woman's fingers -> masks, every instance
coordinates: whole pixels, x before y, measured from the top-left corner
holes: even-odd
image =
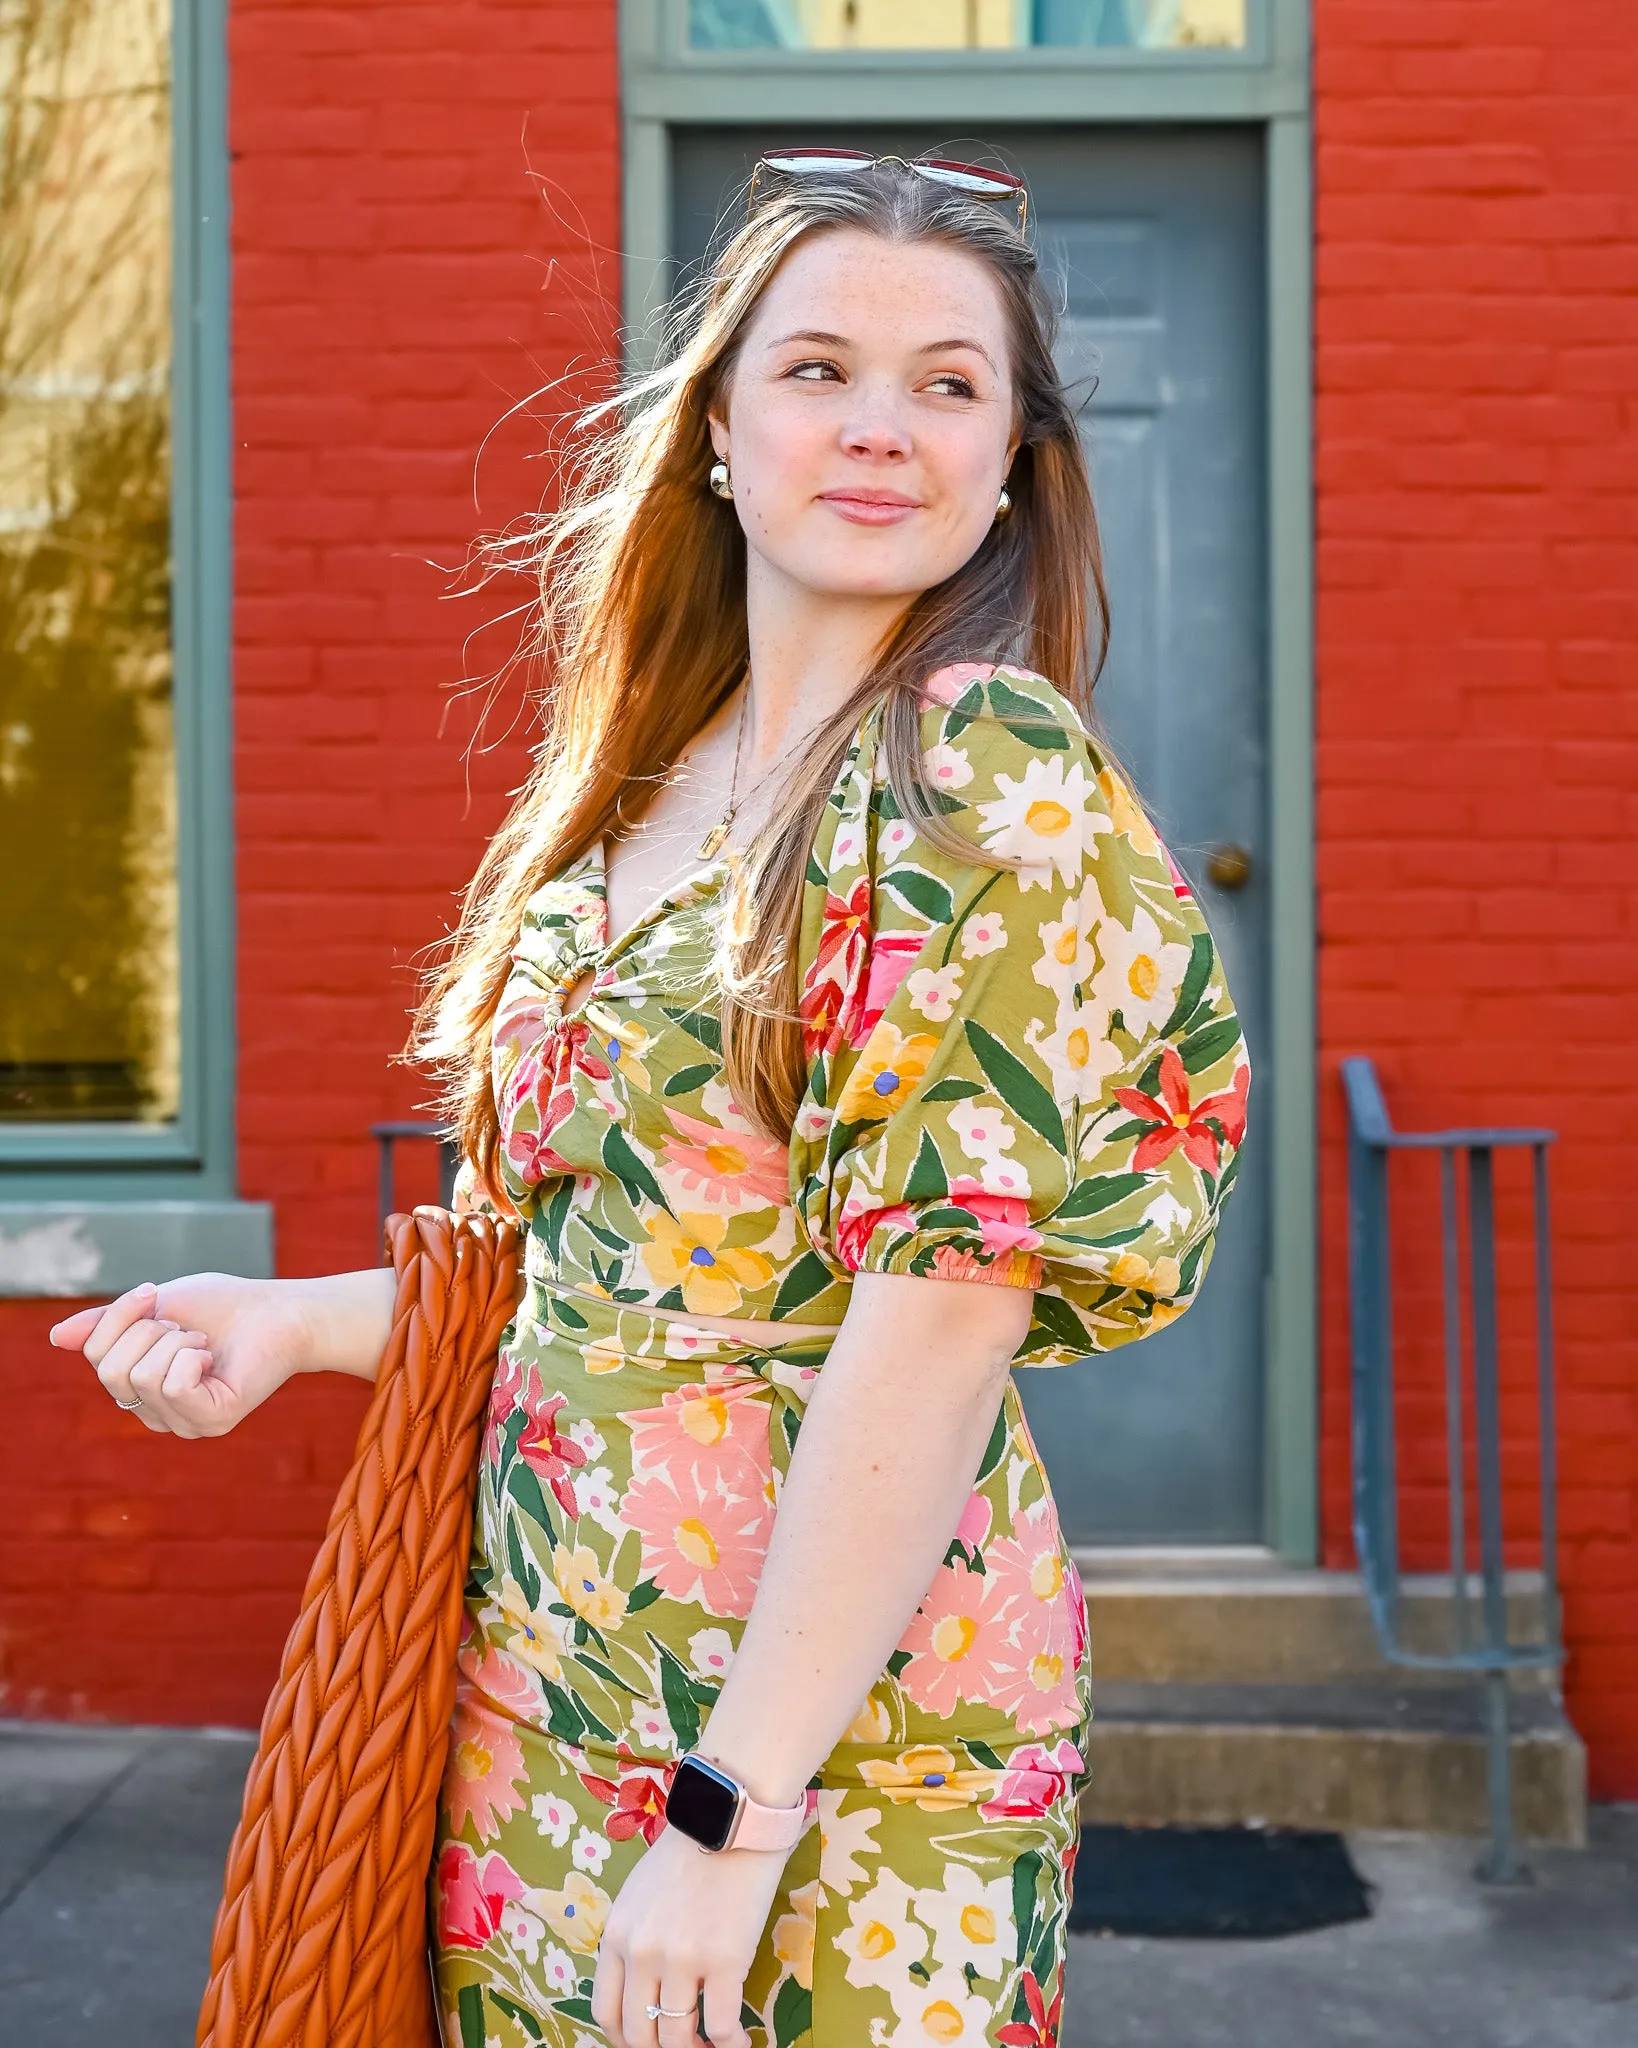
[[[178,1333],[178,1325],[157,1319],[146,1319],[128,1326],[94,1363],[97,1375],[104,1388],[117,1400],[130,1401],[138,1390],[131,1385],[131,1374],[155,1344]]]
[[[197,1351],[201,1357],[207,1357],[204,1335],[197,1331],[172,1330],[154,1342],[130,1371],[129,1379],[133,1397],[140,1399],[142,1406],[138,1412],[151,1421],[156,1421],[172,1433],[185,1438],[197,1436],[200,1432],[188,1416],[178,1411],[167,1399],[165,1391],[167,1377],[179,1358],[190,1351]]]
[[[105,1311],[104,1305],[95,1305],[79,1311],[55,1324],[48,1333],[48,1340],[55,1347],[75,1351],[82,1350]]]
[[[657,2024],[660,2048],[697,2048],[701,2038],[698,2026],[699,1975],[697,1971],[681,1975],[674,1969],[662,1975],[657,2002],[664,2010]]]
[[[741,2021],[744,1981],[743,1973],[718,1971],[706,1977],[703,1988],[703,2010],[704,2032],[713,2048],[751,2048],[751,2038]]]
[[[607,2037],[611,2048],[625,2048],[620,2026],[624,1992],[625,1967],[623,1958],[606,1935],[599,1947],[591,2005],[595,2022]]]
[[[100,1309],[86,1310],[57,1327],[61,1330],[81,1326],[89,1320],[90,1326],[78,1345],[93,1366],[98,1366],[120,1338],[134,1325],[152,1318],[156,1311],[158,1289],[151,1283],[145,1282]]]
[[[159,1390],[166,1411],[175,1418],[176,1434],[199,1437],[220,1434],[233,1424],[238,1404],[234,1391],[214,1373],[214,1360],[200,1333],[184,1333],[193,1340],[176,1351]]]
[[[648,2015],[648,2006],[659,2002],[661,1955],[634,1947],[627,1961],[621,2012],[621,2030],[625,2048],[659,2048],[658,2021]]]

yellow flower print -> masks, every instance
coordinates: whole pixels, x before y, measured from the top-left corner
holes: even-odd
[[[553,1574],[562,1597],[575,1613],[592,1626],[602,1630],[618,1626],[626,1615],[627,1595],[603,1574],[594,1552],[587,1545],[571,1549],[561,1544],[553,1554]]]
[[[891,1721],[887,1706],[872,1693],[867,1695],[859,1710],[844,1732],[843,1740],[865,1744],[878,1744],[886,1741],[890,1733]]]
[[[598,1052],[632,1085],[645,1092],[651,1092],[651,1082],[643,1057],[651,1049],[653,1038],[644,1027],[632,1019],[622,1019],[617,1011],[600,1001],[592,1001],[585,1004],[579,1015],[592,1031]]]
[[[652,1242],[642,1248],[642,1257],[651,1275],[662,1287],[680,1285],[686,1310],[699,1315],[730,1315],[740,1306],[742,1290],[766,1287],[773,1274],[772,1264],[763,1254],[747,1248],[726,1246],[723,1241],[729,1226],[729,1218],[704,1212],[683,1211],[676,1219],[661,1211],[645,1221]]]
[[[1165,1256],[1151,1263],[1137,1252],[1127,1250],[1122,1252],[1109,1264],[1108,1277],[1113,1284],[1146,1290],[1163,1297],[1175,1296],[1180,1284],[1180,1269],[1176,1259]]]
[[[783,1915],[775,1922],[772,1935],[772,1948],[776,1958],[803,1989],[812,1989],[819,1881],[815,1879],[790,1893],[792,1912]]]
[[[511,1577],[503,1579],[501,1598],[505,1629],[504,1646],[510,1655],[553,1682],[562,1677],[561,1646],[554,1618],[532,1609],[521,1587]]]
[[[604,1339],[593,1341],[582,1348],[584,1368],[588,1375],[596,1376],[615,1372],[621,1369],[626,1355],[616,1341]]]
[[[1106,767],[1097,774],[1097,785],[1106,802],[1114,830],[1124,835],[1138,853],[1153,858],[1161,858],[1160,843],[1149,820],[1124,780],[1110,768]]]
[[[884,1019],[870,1034],[857,1063],[844,1086],[837,1107],[837,1115],[843,1123],[882,1118],[900,1107],[920,1082],[940,1042],[937,1036],[922,1033],[904,1034]]]
[[[604,1929],[611,1903],[610,1897],[579,1871],[571,1871],[561,1891],[546,1890],[532,1895],[532,1900],[560,1940],[574,1953],[589,1955],[596,1951]]]
[[[896,1804],[911,1801],[925,1810],[938,1811],[978,1803],[993,1796],[998,1780],[994,1770],[958,1769],[954,1755],[940,1746],[920,1746],[902,1751],[896,1760],[865,1760],[858,1765],[862,1777]]]

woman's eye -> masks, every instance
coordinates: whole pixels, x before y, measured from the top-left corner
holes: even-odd
[[[790,377],[797,377],[809,381],[820,381],[828,377],[840,378],[842,374],[838,365],[826,359],[811,359],[794,365],[787,373]]]
[[[944,394],[961,398],[971,398],[975,396],[975,387],[969,379],[959,373],[942,373],[931,381],[931,388],[942,389]]]

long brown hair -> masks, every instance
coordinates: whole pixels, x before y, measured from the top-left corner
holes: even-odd
[[[1055,318],[1032,248],[1004,209],[963,197],[887,163],[842,178],[780,178],[673,307],[659,366],[579,417],[583,435],[557,507],[499,546],[539,578],[527,649],[544,681],[543,733],[530,774],[472,880],[447,958],[431,978],[412,1033],[411,1051],[442,1075],[447,1116],[483,1180],[491,1185],[499,1133],[491,1074],[491,1030],[528,897],[602,838],[629,825],[747,670],[746,542],[732,505],[709,494],[709,413],[721,408],[747,326],[779,264],[805,236],[854,229],[896,244],[941,242],[988,265],[1007,315],[1018,449],[1007,477],[1013,508],[954,574],[911,602],[853,695],[819,730],[746,857],[721,959],[725,1077],[735,1102],[773,1137],[788,1138],[806,1078],[795,988],[804,873],[826,796],[862,715],[879,701],[887,767],[899,806],[935,844],[973,856],[945,820],[925,779],[919,742],[924,680],[951,661],[1014,659],[1048,676],[1086,713],[1108,638],[1099,537],[1074,409],[1052,358]]]

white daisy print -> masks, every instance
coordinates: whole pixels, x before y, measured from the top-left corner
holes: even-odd
[[[1154,917],[1143,907],[1135,907],[1130,930],[1111,917],[1100,922],[1095,937],[1104,963],[1092,980],[1093,993],[1111,1011],[1119,1010],[1127,1030],[1136,1037],[1163,1028],[1169,1016],[1191,957],[1190,945],[1164,938]]]
[[[573,1861],[576,1866],[594,1876],[599,1875],[613,1850],[607,1839],[582,1826],[575,1838],[571,1852]]]
[[[886,866],[902,856],[914,842],[916,835],[912,826],[906,820],[894,820],[885,826],[880,835],[878,846],[878,859]]]
[[[565,1801],[553,1794],[538,1794],[531,1800],[531,1813],[540,1834],[550,1839],[554,1847],[561,1848],[568,1840],[577,1820],[574,1809]]]
[[[1104,1081],[1124,1064],[1124,1056],[1110,1038],[1110,1014],[1101,1004],[1093,1003],[1076,1008],[1068,1004],[1061,1005],[1054,1030],[1046,1033],[1038,1021],[1032,1020],[1025,1030],[1025,1041],[1050,1069],[1055,1099],[1062,1103],[1097,1101],[1102,1095]]]
[[[567,1952],[555,1944],[548,1944],[541,1959],[539,1967],[546,1986],[554,1997],[571,1995],[577,1987],[578,1975],[575,1963]]]
[[[961,1145],[964,1154],[970,1159],[986,1159],[1011,1149],[1016,1139],[1016,1131],[998,1108],[986,1106],[973,1098],[952,1105],[948,1113],[948,1123]]]
[[[736,1646],[726,1630],[719,1628],[706,1628],[696,1632],[689,1638],[688,1649],[693,1668],[702,1677],[719,1679],[725,1677],[733,1662]]]
[[[1026,891],[1036,884],[1048,885],[1054,873],[1066,884],[1078,881],[1085,852],[1094,834],[1113,830],[1109,818],[1100,810],[1088,812],[1086,803],[1096,788],[1079,761],[1072,762],[1066,772],[1062,758],[1030,758],[1019,782],[1002,772],[995,775],[995,787],[1005,793],[992,802],[980,804],[985,849],[1019,863],[1019,888]]]
[[[846,1980],[855,1987],[871,1987],[892,1992],[905,1980],[921,1990],[922,1986],[907,1977],[909,1966],[926,1958],[930,1934],[908,1916],[915,1893],[895,1872],[883,1868],[869,1890],[849,1904],[849,1925],[834,1934],[835,1947],[847,1958]]]
[[[826,1892],[836,1897],[847,1897],[856,1884],[864,1883],[867,1873],[859,1858],[863,1855],[878,1856],[883,1852],[872,1836],[881,1817],[880,1810],[867,1805],[846,1815],[838,1809],[849,1793],[822,1790],[819,1795],[818,1822],[820,1833],[820,1881]]]
[[[945,1863],[942,1887],[917,1890],[914,1906],[915,1917],[933,1930],[935,1960],[950,1971],[961,1972],[969,1962],[978,1976],[993,1978],[1001,1976],[1013,1958],[1014,1928],[1010,1875],[1004,1874],[985,1882],[971,1866],[953,1861]]]

